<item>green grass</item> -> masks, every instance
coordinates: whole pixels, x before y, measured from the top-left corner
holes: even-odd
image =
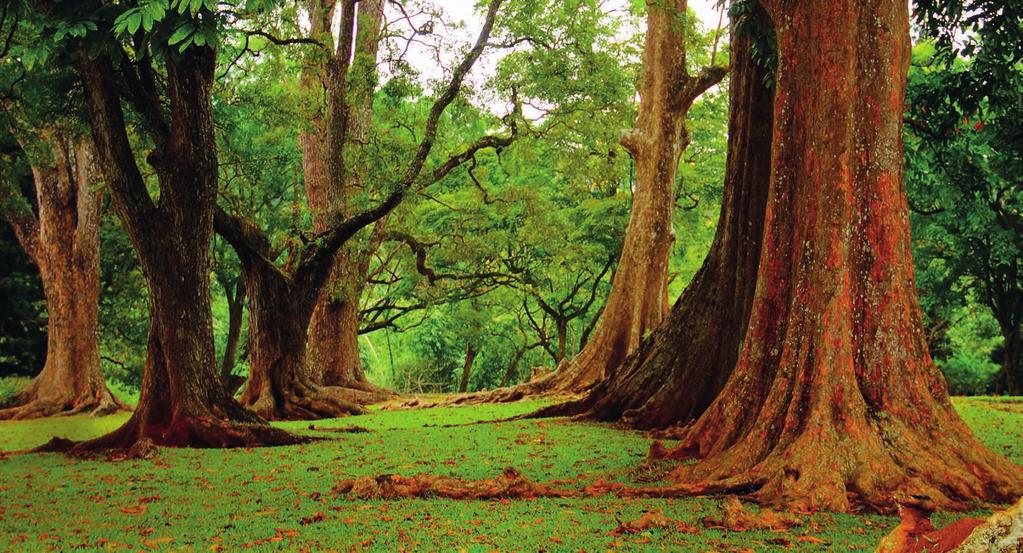
[[[645,510],[662,510],[666,516],[696,523],[705,515],[717,513],[718,500],[700,498],[673,500],[628,500],[610,496],[587,499],[546,499],[523,501],[464,501],[442,500],[362,501],[336,497],[331,490],[339,479],[385,473],[413,475],[426,472],[474,479],[496,476],[504,466],[513,466],[536,480],[591,478],[596,474],[628,481],[630,468],[645,456],[650,440],[639,433],[604,425],[554,420],[443,426],[495,420],[531,410],[539,403],[528,403],[404,411],[376,411],[364,416],[314,423],[319,427],[359,425],[369,433],[320,433],[334,439],[299,446],[248,450],[163,450],[151,461],[79,460],[53,454],[15,455],[0,463],[0,550],[23,551],[79,549],[232,551],[249,545],[256,551],[302,550],[513,551],[604,551],[610,549],[663,551],[870,551],[896,521],[888,517],[821,514],[809,518],[807,525],[783,533],[730,533],[707,529],[696,535],[661,529],[619,538],[611,534],[619,522],[636,518]],[[984,442],[1023,463],[1023,404],[976,398],[956,400],[957,406]],[[56,434],[81,439],[115,428],[127,415],[100,418],[70,417],[24,422],[0,422],[0,449],[15,450],[41,444]],[[308,423],[283,423],[284,428],[308,433]],[[826,545],[797,541],[803,533],[827,541]],[[767,542],[788,539],[789,548]]]

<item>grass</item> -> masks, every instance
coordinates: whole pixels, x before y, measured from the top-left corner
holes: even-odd
[[[611,479],[630,480],[630,468],[645,456],[650,440],[639,433],[602,425],[558,420],[468,424],[499,419],[534,409],[537,402],[406,411],[376,411],[364,416],[314,423],[319,427],[359,425],[369,433],[326,434],[335,439],[300,446],[249,450],[163,450],[151,461],[80,460],[52,454],[15,455],[0,463],[0,550],[25,551],[72,549],[117,550],[231,551],[247,547],[257,551],[374,551],[603,551],[607,550],[694,551],[873,551],[879,539],[898,522],[890,517],[821,514],[808,518],[807,525],[785,532],[731,533],[707,529],[696,535],[656,529],[632,536],[612,536],[618,524],[653,509],[697,525],[703,516],[717,513],[718,500],[703,498],[672,500],[627,500],[614,497],[517,501],[464,501],[442,500],[362,501],[336,497],[331,490],[338,479],[385,473],[416,474],[427,472],[475,479],[496,476],[504,466],[514,466],[534,480],[590,478],[597,472]],[[1023,464],[1023,403],[981,398],[957,399],[956,406],[985,443]],[[70,417],[24,422],[0,422],[0,449],[13,450],[39,445],[55,435],[86,438],[117,427],[127,415],[100,418]],[[289,430],[311,433],[307,423],[282,423]],[[798,541],[805,534],[826,543]]]

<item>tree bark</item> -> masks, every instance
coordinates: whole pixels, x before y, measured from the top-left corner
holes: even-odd
[[[383,20],[384,0],[363,0],[358,5],[353,61],[346,75],[347,90],[343,99],[330,99],[329,85],[327,103],[341,102],[345,103],[347,129],[344,142],[328,147],[318,142],[328,135],[325,125],[337,124],[341,121],[313,120],[313,128],[320,127],[322,131],[315,136],[303,135],[303,162],[308,201],[315,228],[323,231],[336,214],[349,212],[351,198],[363,184],[359,177],[361,172],[345,170],[332,180],[325,168],[325,156],[343,157],[346,162],[357,167],[360,150],[368,137],[372,122],[372,107],[377,74],[376,65]],[[371,403],[384,400],[394,394],[370,383],[364,373],[358,348],[360,299],[368,277],[369,259],[378,242],[371,240],[364,244],[357,240],[345,245],[337,254],[331,276],[314,310],[310,326],[307,362],[315,378],[323,385],[351,388],[360,403]],[[302,78],[310,84],[330,74],[329,66],[313,65]],[[318,27],[329,28],[329,19],[320,17]],[[387,224],[385,219],[376,223],[378,228]]]
[[[478,352],[471,341],[467,345],[458,390],[461,394],[467,391],[472,367]]]
[[[518,347],[515,351],[505,373],[504,373],[498,387],[502,388],[507,386],[517,374],[519,364],[521,359],[528,349],[527,347]]]
[[[238,404],[221,385],[215,359],[210,296],[210,252],[218,173],[212,111],[215,53],[211,48],[191,47],[177,60],[166,58],[170,121],[165,119],[143,59],[138,69],[130,65],[119,66],[131,88],[128,98],[142,115],[145,130],[153,137],[156,146],[149,158],[160,187],[159,204],[154,203],[138,168],[127,132],[113,63],[104,55],[93,57],[83,52],[80,56],[80,66],[86,89],[90,121],[101,167],[111,190],[115,208],[136,250],[149,292],[150,324],[147,357],[139,403],[132,417],[119,430],[74,447],[78,449],[128,447],[145,438],[158,445],[214,447],[267,445],[298,442],[302,439],[268,425],[265,420]]]
[[[30,213],[12,213],[7,217],[26,252],[39,269],[46,300],[48,321],[46,362],[40,374],[16,396],[14,406],[0,411],[0,419],[24,419],[66,414],[86,413],[102,415],[128,408],[108,390],[100,366],[98,339],[100,194],[92,188],[99,182],[92,145],[88,140],[71,138],[58,131],[45,131],[41,137],[51,151],[52,163],[32,166],[38,209],[38,218]]]
[[[316,296],[315,292],[300,289],[291,278],[272,264],[255,260],[243,252],[239,252],[249,293],[250,376],[240,402],[268,420],[306,420],[337,417],[364,412],[342,388],[323,387],[313,383],[307,372],[305,361],[308,325]]]
[[[863,509],[892,511],[896,494],[925,495],[941,508],[962,508],[975,501],[1008,502],[1023,493],[1023,469],[983,447],[957,415],[949,399],[944,381],[929,356],[915,290],[903,172],[902,121],[910,46],[908,4],[899,0],[882,0],[868,4],[851,0],[763,1],[776,29],[778,65],[771,181],[767,204],[762,255],[747,333],[734,372],[716,400],[685,432],[677,449],[652,453],[697,462],[679,466],[670,476],[686,486],[696,481],[746,493],[762,503],[793,509],[848,511]]]
[[[732,25],[730,93],[727,163],[721,209],[715,239],[702,266],[674,306],[666,321],[610,376],[580,400],[544,409],[543,414],[586,414],[602,420],[622,420],[639,428],[663,428],[687,423],[702,414],[725,385],[735,365],[746,331],[756,283],[771,165],[773,91],[765,85],[767,74],[752,58],[750,34],[735,29],[739,25],[769,25],[766,14],[759,8],[741,16],[747,20]]]
[[[708,68],[696,76],[690,76],[687,68],[684,25],[678,20],[686,14],[687,0],[670,0],[663,3],[648,3],[648,8],[639,114],[635,128],[623,135],[621,142],[634,158],[636,170],[636,184],[630,218],[619,263],[613,279],[611,291],[598,324],[586,346],[565,368],[556,372],[548,386],[557,391],[578,392],[589,388],[609,375],[640,343],[642,339],[660,323],[666,312],[668,265],[674,234],[672,223],[675,202],[674,193],[675,178],[680,157],[690,140],[685,124],[686,115],[697,97],[724,77],[725,69],[717,67]]]
[[[232,396],[245,380],[232,374],[236,362],[241,332],[243,313],[247,294],[243,280],[239,279],[235,284],[233,291],[229,290],[230,283],[224,284],[228,302],[228,329],[224,353],[221,365],[221,379]]]

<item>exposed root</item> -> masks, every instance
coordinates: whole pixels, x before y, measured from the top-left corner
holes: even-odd
[[[684,522],[667,518],[660,512],[646,512],[637,519],[621,523],[612,533],[612,535],[619,536],[629,534],[637,534],[650,529],[673,529],[681,533],[694,534],[701,534],[701,529]]]
[[[424,408],[448,406],[471,405],[490,403],[508,403],[530,398],[545,397],[556,395],[567,396],[585,393],[587,389],[568,384],[563,371],[559,370],[547,374],[534,380],[509,387],[479,392],[452,395],[440,401],[429,402],[418,399],[413,399],[402,404],[401,408]],[[563,416],[554,414],[545,416]]]
[[[395,475],[384,475],[376,477],[364,477],[340,481],[334,488],[335,494],[362,499],[393,499],[415,497],[431,497],[478,500],[507,498],[526,499],[541,497],[569,497],[578,494],[577,490],[560,488],[557,483],[546,484],[530,482],[515,469],[510,467],[505,469],[500,476],[490,479],[474,481],[457,478],[424,474],[410,477]]]
[[[315,420],[365,414],[365,408],[352,400],[348,389],[302,383],[294,385],[291,389],[273,391],[268,387],[256,393],[250,394],[248,390],[242,395],[242,402],[260,416],[269,420]]]
[[[400,396],[398,393],[376,385],[364,380],[355,380],[357,381],[346,382],[330,386],[342,389],[349,397],[350,401],[363,405],[367,405],[392,400]]]
[[[960,519],[939,530],[935,529],[930,520],[934,505],[928,501],[915,500],[910,497],[899,501],[898,509],[901,520],[899,525],[880,542],[876,553],[943,553],[955,550],[976,528],[984,523],[982,519],[968,518]],[[989,542],[984,549],[978,551],[988,552],[997,550],[989,547]]]
[[[956,550],[961,553],[987,553],[991,552],[1004,553],[1016,553],[1023,547],[1023,498],[1011,508],[994,514],[988,520],[977,526],[959,546]]]
[[[371,431],[366,428],[356,425],[341,427],[322,427],[311,424],[307,428],[312,431],[342,433],[367,433]]]
[[[129,458],[145,458],[157,447],[233,448],[290,445],[309,442],[314,438],[296,435],[269,425],[257,418],[251,421],[225,420],[208,414],[189,417],[180,417],[166,425],[146,424],[139,412],[117,430],[92,440],[78,442],[56,437],[33,452],[64,452],[78,457],[101,451],[124,451]]]
[[[41,396],[32,384],[24,390],[18,394],[13,406],[0,410],[0,420],[24,420],[57,416],[84,414],[95,416],[102,416],[112,414],[122,410],[130,410],[129,406],[105,389],[73,398],[63,397],[54,398]]]
[[[801,517],[766,509],[762,509],[756,513],[748,512],[736,496],[728,496],[721,505],[722,513],[721,517],[705,517],[702,521],[705,527],[740,532],[759,530],[783,530],[802,525],[804,521]]]

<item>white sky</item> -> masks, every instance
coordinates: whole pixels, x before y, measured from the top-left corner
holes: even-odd
[[[478,29],[478,22],[481,18],[475,13],[474,2],[470,0],[438,0],[437,4],[441,6],[456,19],[464,19],[470,28]],[[718,10],[715,6],[717,0],[689,0],[688,5],[704,23],[708,27],[716,26],[718,14]],[[628,0],[613,0],[606,2],[608,9],[620,8],[628,5]]]
[[[443,51],[438,52],[414,43],[406,53],[405,60],[427,80],[441,79],[460,57],[456,52],[475,41],[483,21],[483,11],[476,8],[477,0],[426,0],[430,4],[440,8],[448,15],[443,19],[454,25],[465,24],[460,28],[436,30],[445,35]],[[489,50],[477,63],[467,80],[466,86],[479,90],[479,85],[492,75],[502,53]],[[689,0],[688,5],[700,19],[704,28],[708,30],[716,28],[720,14],[717,0]],[[628,11],[629,0],[604,0],[603,5],[606,12]],[[501,114],[507,110],[506,102],[501,99],[492,98],[481,101],[496,113]],[[385,17],[398,25],[399,30],[407,31],[403,23],[396,22],[401,16],[390,6]],[[727,30],[727,20],[723,24]],[[387,68],[381,68],[386,74]]]

